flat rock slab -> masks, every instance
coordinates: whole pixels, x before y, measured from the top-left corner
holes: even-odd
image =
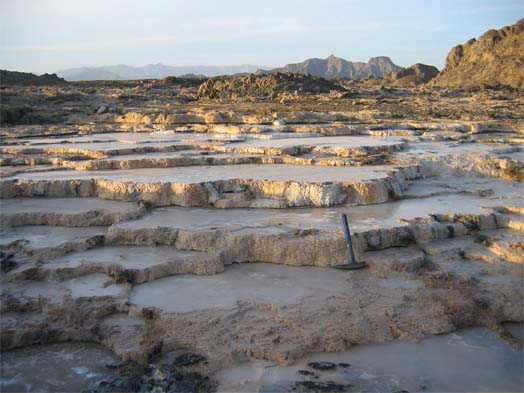
[[[324,183],[329,182],[360,182],[366,180],[380,179],[386,177],[387,173],[393,170],[392,166],[384,165],[369,167],[327,167],[301,166],[282,164],[272,165],[249,164],[232,166],[226,165],[167,168],[153,168],[111,171],[62,171],[33,173],[16,175],[15,178],[36,180],[43,179],[49,180],[62,179],[82,179],[101,178],[116,181],[141,182],[152,183],[156,182],[197,183],[211,181],[234,179],[243,179]]]
[[[164,207],[155,209],[140,219],[116,224],[118,228],[133,229],[144,229],[161,227],[194,230],[220,229],[235,230],[248,227],[261,228],[271,226],[304,229],[314,228],[320,230],[342,230],[341,221],[341,213],[347,214],[351,230],[356,231],[387,227],[399,224],[400,220],[409,220],[419,217],[425,217],[429,214],[477,214],[489,212],[489,207],[504,205],[508,201],[495,199],[483,199],[473,195],[457,194],[459,195],[445,195],[416,199],[409,199],[379,204],[322,208],[270,209],[216,209],[173,207]]]
[[[210,158],[222,158],[235,157],[232,154],[220,153],[209,154],[206,150],[205,152],[198,150],[183,150],[185,151],[162,152],[155,152],[139,154],[125,154],[112,156],[103,160],[114,161],[125,161],[146,160],[157,161],[171,159],[194,158]]]
[[[5,283],[2,287],[2,296],[5,300],[6,297],[17,301],[30,301],[48,304],[61,305],[68,299],[95,298],[111,298],[127,300],[128,286],[124,284],[114,284],[109,276],[101,273],[94,273],[60,282],[42,281],[26,281]],[[9,307],[9,302],[3,305]]]
[[[402,143],[402,139],[398,137],[383,137],[361,136],[342,136],[300,137],[298,138],[294,136],[293,137],[273,139],[271,140],[251,140],[238,143],[233,146],[240,146],[278,148],[285,148],[297,146],[303,146],[328,147],[332,146],[343,147],[363,147],[390,146],[396,145]]]
[[[30,225],[39,225],[70,226],[76,227],[83,226],[97,226],[110,225],[125,220],[141,217],[147,209],[137,203],[113,201],[95,198],[15,198],[13,199],[5,199],[1,201],[0,221],[13,226]]]
[[[131,246],[105,247],[71,253],[35,267],[23,268],[13,271],[11,277],[26,279],[31,276],[46,277],[74,277],[96,272],[101,272],[109,274],[120,281],[126,281],[134,283],[140,283],[154,280],[163,277],[176,274],[214,274],[222,272],[224,268],[222,259],[217,255],[194,251],[178,250],[172,247],[163,246],[155,247],[135,247]]]
[[[32,145],[63,145],[81,143],[101,143],[116,142],[132,144],[136,143],[169,142],[197,142],[220,141],[238,141],[244,139],[234,135],[226,134],[211,134],[184,132],[162,131],[160,132],[119,132],[97,133],[82,135],[77,135],[41,138],[22,139],[15,141],[19,144]]]
[[[137,210],[137,205],[134,203],[126,202],[112,201],[96,198],[18,198],[14,199],[4,199],[1,201],[2,209],[1,214],[10,213],[10,214],[23,213],[52,213],[75,214],[97,210],[101,210],[110,213],[118,213],[125,214],[133,212]]]
[[[83,241],[98,236],[104,236],[107,229],[103,227],[73,228],[65,227],[33,226],[22,226],[24,227],[6,228],[2,228],[0,232],[1,236],[0,244],[2,247],[18,240],[26,240],[31,248],[46,248],[55,247],[65,243],[69,243],[79,241]]]
[[[113,284],[111,280],[107,275],[99,273],[91,274],[65,281],[59,284],[63,286],[70,291],[72,298],[95,297],[99,296],[104,297],[108,296],[115,297],[126,297],[128,289],[126,285],[117,284]]]
[[[181,276],[172,276],[134,287],[130,295],[130,303],[138,307],[154,307],[167,312],[181,313],[200,310],[213,309],[230,309],[235,308],[238,302],[250,302],[262,304],[281,305],[296,303],[310,296],[317,298],[327,297],[347,291],[349,287],[346,281],[346,275],[336,270],[308,267],[292,267],[262,263],[248,263],[228,266],[223,274],[203,277]]]

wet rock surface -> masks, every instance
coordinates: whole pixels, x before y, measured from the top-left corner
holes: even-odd
[[[492,391],[519,391],[524,379],[516,370],[522,366],[522,352],[497,339],[495,333],[488,330],[476,328],[458,331],[454,333],[420,340],[419,342],[408,342],[357,346],[346,352],[314,354],[300,360],[290,366],[284,367],[265,362],[242,364],[220,371],[217,376],[219,392],[235,391],[252,392],[288,392],[303,391],[326,392],[332,391],[339,392],[411,392],[422,391],[437,392],[481,390]],[[337,367],[326,370],[305,373],[299,368],[310,362],[321,363],[325,362],[334,364],[343,360],[352,362],[350,368]],[[494,374],[502,376],[497,380],[491,379]]]
[[[2,353],[1,361],[2,369],[0,381],[0,387],[3,392],[22,392],[85,391],[93,389],[106,378],[111,377],[114,373],[110,367],[118,363],[118,358],[108,350],[99,345],[83,343],[62,343],[37,346],[33,346]]]

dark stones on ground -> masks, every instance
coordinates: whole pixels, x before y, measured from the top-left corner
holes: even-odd
[[[326,361],[320,361],[318,362],[311,362],[307,364],[307,366],[313,369],[321,371],[332,370],[334,370],[337,366],[335,363]]]
[[[315,373],[311,371],[307,370],[298,370],[298,374],[299,374],[303,376],[308,376],[312,377],[315,376]]]
[[[7,254],[3,252],[0,252],[0,270],[4,273],[6,273],[16,268],[17,267],[17,263],[12,259],[14,255],[10,254]]]
[[[180,393],[192,392],[201,393],[206,393],[212,391],[212,385],[209,378],[197,372],[185,372],[180,370],[178,365],[172,364],[151,364],[147,366],[131,361],[115,366],[108,366],[108,368],[114,369],[118,376],[109,381],[101,381],[98,388],[91,391],[91,393],[120,392],[154,392],[159,393],[163,392]],[[184,364],[194,362],[198,363],[202,361],[201,356],[195,355],[196,356],[185,360]]]
[[[173,360],[173,365],[177,367],[184,367],[196,365],[202,363],[207,363],[207,359],[203,356],[198,354],[190,353],[185,353],[175,358],[174,362]]]
[[[491,242],[488,236],[486,236],[481,234],[476,237],[475,242],[483,245],[487,247],[491,244]]]
[[[339,384],[331,382],[304,381],[300,381],[295,383],[295,390],[301,391],[322,393],[325,392],[348,392],[351,386],[350,384],[345,385],[343,384]]]

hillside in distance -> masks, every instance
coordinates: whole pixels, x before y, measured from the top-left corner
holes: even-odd
[[[288,64],[283,67],[270,70],[269,72],[274,72],[307,73],[328,79],[345,78],[358,80],[372,76],[378,77],[382,77],[386,74],[401,69],[387,56],[371,57],[367,63],[361,62],[354,62],[332,55],[324,59],[314,58],[308,59],[300,63]]]
[[[501,85],[516,88],[524,88],[524,19],[520,19],[513,25],[504,27],[498,30],[489,30],[477,39],[473,38],[463,45],[458,45],[451,49],[447,57],[445,67],[439,75],[432,81],[433,85],[456,88],[466,88]]]
[[[224,66],[170,66],[159,63],[155,64],[151,64],[141,67],[136,67],[122,64],[110,66],[88,67],[83,67],[58,70],[57,75],[69,81],[116,80],[153,79],[161,79],[170,76],[179,76],[191,74],[197,75],[214,76],[254,72],[261,67],[252,65]]]

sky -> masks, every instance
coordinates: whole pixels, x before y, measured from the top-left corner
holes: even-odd
[[[0,0],[0,69],[42,73],[73,67],[123,64],[138,66],[159,63],[170,65],[231,65],[250,64],[259,66],[274,67],[314,57],[324,58],[332,54],[354,61],[366,61],[373,56],[389,56],[397,65],[406,66],[419,62],[443,68],[447,54],[451,48],[490,29],[512,24],[524,16],[524,0],[229,0]]]

